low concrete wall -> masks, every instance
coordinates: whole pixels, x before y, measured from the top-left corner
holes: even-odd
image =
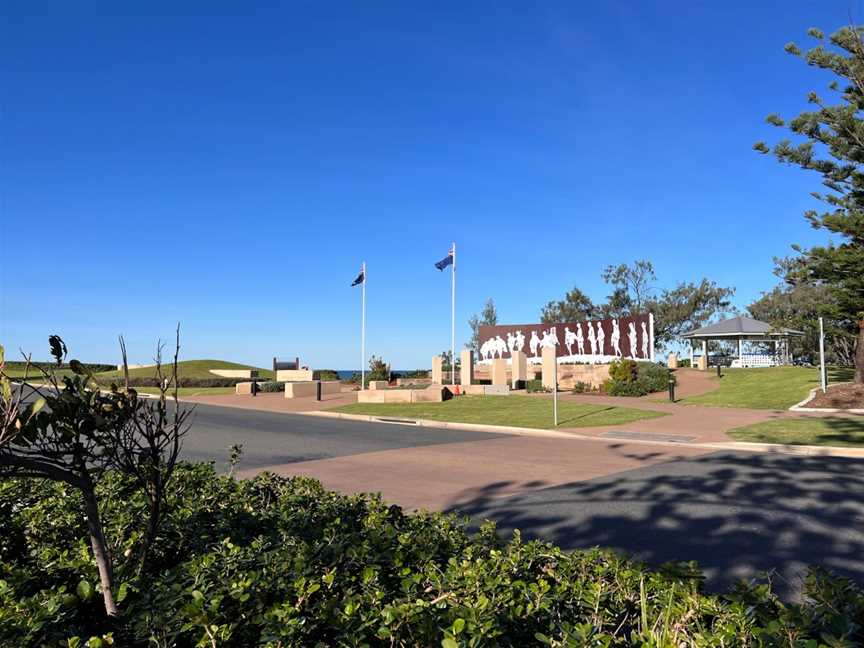
[[[572,389],[579,382],[590,385],[594,389],[599,389],[602,385],[609,377],[609,365],[603,364],[599,365],[563,365],[559,366],[559,388],[564,389]]]
[[[229,378],[250,378],[257,377],[259,371],[250,369],[209,369],[208,372],[217,376]]]
[[[277,370],[276,375],[276,382],[307,382],[313,380],[313,371],[308,369],[302,369],[300,370]]]
[[[253,382],[242,382],[236,384],[235,389],[235,395],[251,395]]]
[[[388,388],[389,384],[387,381],[370,381],[368,384],[368,389],[373,390],[383,390]]]
[[[155,363],[149,364],[128,364],[128,369],[139,369],[144,368],[155,367]],[[117,368],[118,372],[123,370],[123,365],[118,363]]]
[[[305,382],[287,382],[285,385],[284,397],[288,399],[306,397],[316,397],[317,385],[320,382],[322,386],[322,395],[338,394],[341,393],[341,383],[338,381],[309,381]]]
[[[359,403],[404,403],[427,402],[442,402],[445,398],[446,389],[439,386],[432,386],[425,389],[381,390],[367,390],[358,392],[357,397]]]

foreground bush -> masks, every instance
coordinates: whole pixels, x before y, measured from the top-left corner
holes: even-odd
[[[371,496],[346,497],[325,490],[314,480],[266,475],[244,482],[216,476],[209,465],[179,466],[169,494],[169,513],[153,550],[153,562],[140,577],[122,557],[141,540],[140,520],[146,504],[129,483],[113,475],[101,486],[107,537],[113,538],[121,615],[108,620],[98,599],[96,569],[79,531],[83,522],[75,492],[58,483],[6,481],[0,487],[0,646],[84,646],[91,637],[111,639],[118,646],[533,646],[854,646],[863,642],[864,597],[855,586],[814,572],[807,581],[805,605],[783,605],[764,587],[741,587],[724,597],[702,594],[700,574],[690,563],[654,571],[604,550],[567,553],[541,542],[501,541],[488,525],[472,538],[463,523],[450,516],[424,514],[409,516]]]

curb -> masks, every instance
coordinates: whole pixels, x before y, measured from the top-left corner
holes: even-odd
[[[321,411],[297,412],[299,415],[367,422],[409,425],[432,428],[477,431],[518,436],[529,436],[599,442],[608,444],[617,443],[652,445],[695,448],[710,450],[740,451],[755,453],[767,453],[809,456],[864,458],[864,448],[853,448],[759,443],[730,441],[726,442],[689,442],[636,439],[614,439],[576,433],[532,428],[438,421],[425,419],[406,419]]]
[[[852,409],[832,408],[809,408],[804,406],[815,398],[816,394],[821,388],[814,388],[811,389],[807,398],[788,409],[791,411],[800,412],[823,413],[841,413],[864,414],[864,409],[860,409],[856,408]],[[839,385],[852,383],[835,383]]]

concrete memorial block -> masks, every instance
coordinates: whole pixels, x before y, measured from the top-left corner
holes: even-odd
[[[547,389],[554,389],[556,385],[556,377],[557,371],[556,362],[556,349],[553,347],[544,347],[542,350],[542,386]]]
[[[706,371],[708,367],[708,360],[706,355],[703,355],[698,358],[697,363],[697,368],[702,371]]]
[[[474,373],[474,356],[473,351],[469,349],[465,349],[460,354],[460,360],[461,366],[459,374],[460,376],[460,383],[462,386],[471,385],[473,381]]]
[[[432,358],[432,383],[435,385],[443,385],[443,359],[439,356],[437,356]]]
[[[505,384],[503,385],[486,385],[482,386],[484,395],[489,396],[499,396],[510,395],[510,389],[509,385]]]
[[[235,395],[251,395],[253,382],[240,382],[235,385]]]
[[[276,370],[276,382],[307,382],[313,380],[313,371],[308,369],[301,369],[297,370]]]
[[[513,389],[521,389],[525,387],[524,383],[528,380],[527,363],[527,358],[524,352],[518,351],[512,352],[511,371],[511,385]]]
[[[670,352],[667,362],[667,367],[670,369],[678,369],[678,360],[677,353],[673,352]]]
[[[317,386],[320,382],[322,389],[322,395],[329,395],[341,393],[341,385],[339,381],[306,381],[304,382],[289,382],[285,384],[285,388],[284,397],[289,399],[305,397],[315,397],[317,392]]]
[[[507,385],[507,366],[506,361],[502,358],[497,358],[492,361],[492,385]]]
[[[380,390],[387,389],[390,384],[386,381],[369,381],[368,388],[372,390]]]

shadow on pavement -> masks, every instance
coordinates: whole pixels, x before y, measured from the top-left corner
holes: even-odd
[[[864,461],[840,458],[723,452],[661,464],[596,479],[502,497],[504,489],[513,489],[513,484],[494,484],[462,494],[448,509],[470,516],[475,524],[487,518],[496,521],[503,535],[520,528],[525,538],[540,538],[570,549],[600,546],[620,549],[653,565],[672,560],[697,560],[704,569],[709,591],[725,588],[733,581],[771,571],[776,591],[785,598],[797,598],[808,564],[818,564],[864,583]],[[614,450],[627,457],[640,457],[617,444]]]

